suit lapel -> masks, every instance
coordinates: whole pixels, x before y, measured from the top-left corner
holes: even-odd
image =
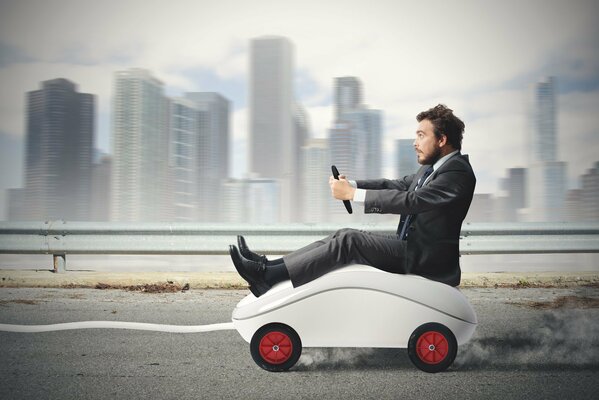
[[[462,156],[460,151],[459,153],[459,150],[458,152],[445,161],[442,165],[433,172],[426,183],[425,182],[424,187],[434,180],[439,172],[440,171],[441,171],[447,166],[450,161],[457,157],[458,157]]]
[[[416,177],[411,184],[408,190],[409,191],[414,191],[420,179],[422,178],[426,171],[430,166],[431,165],[422,165],[418,171],[416,175]],[[431,174],[434,175],[436,171]]]

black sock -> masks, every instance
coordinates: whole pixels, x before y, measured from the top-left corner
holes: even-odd
[[[286,266],[282,259],[280,259],[279,263],[271,265],[267,265],[264,277],[265,280],[268,284],[273,285],[282,281],[290,279],[288,271]]]
[[[283,258],[277,258],[279,259],[271,260],[267,260],[266,265],[267,266],[272,266],[283,263]]]

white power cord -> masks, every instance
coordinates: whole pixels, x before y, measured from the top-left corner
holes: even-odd
[[[140,330],[176,333],[198,333],[223,330],[230,330],[235,329],[232,322],[206,325],[187,326],[185,325],[169,325],[146,323],[127,322],[115,321],[82,321],[76,322],[43,325],[24,325],[0,324],[0,331],[28,333],[34,333],[56,331],[82,329],[96,329],[100,328],[119,329]]]

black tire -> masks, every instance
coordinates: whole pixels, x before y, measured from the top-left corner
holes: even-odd
[[[408,344],[408,354],[414,365],[423,371],[433,373],[444,371],[453,363],[457,354],[458,345],[455,336],[450,329],[443,325],[438,323],[426,323],[417,328],[410,337]]]
[[[302,344],[298,334],[290,327],[284,324],[272,323],[264,326],[257,330],[253,336],[250,343],[250,349],[252,357],[258,366],[270,372],[280,372],[285,371],[294,366],[301,356],[302,348]]]

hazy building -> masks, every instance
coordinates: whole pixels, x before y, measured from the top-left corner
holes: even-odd
[[[97,162],[94,162],[92,169],[91,198],[91,206],[90,221],[110,221],[111,183],[111,172],[112,160],[111,156],[105,154],[100,156]]]
[[[249,119],[249,170],[263,178],[277,178],[281,185],[281,204],[284,211],[283,221],[288,222],[294,219],[294,211],[298,206],[297,200],[299,196],[297,182],[299,178],[297,168],[300,149],[294,126],[294,108],[293,77],[294,55],[293,45],[287,38],[274,36],[265,36],[251,40],[250,46]]]
[[[172,194],[173,206],[173,219],[177,221],[194,221],[198,219],[199,175],[199,169],[198,156],[200,151],[199,124],[199,111],[193,101],[183,98],[173,98],[170,102],[170,163],[173,179],[173,190]]]
[[[382,173],[382,111],[368,108],[362,104],[362,85],[357,77],[339,77],[334,80],[335,101],[334,108],[335,117],[334,124],[331,130],[330,145],[333,163],[338,163],[338,168],[343,167],[345,171],[350,171],[354,173],[346,172],[347,176],[357,179],[373,179],[380,178]],[[356,148],[352,149],[350,159],[344,156],[336,149],[338,140],[343,148],[347,148],[347,144],[351,142]]]
[[[563,210],[567,184],[567,166],[565,162],[557,162],[546,162],[534,164],[529,168],[528,193],[530,197],[529,212],[529,221],[564,221]]]
[[[599,162],[596,162],[593,168],[589,169],[581,178],[582,184],[580,199],[580,204],[585,220],[590,221],[599,221]]]
[[[556,82],[554,77],[549,77],[544,80],[537,83],[534,87],[533,94],[532,121],[534,128],[533,130],[531,152],[532,150],[532,157],[535,162],[552,162],[557,160],[557,139],[556,124],[557,114],[555,94],[556,90]]]
[[[574,222],[585,221],[585,211],[582,207],[581,197],[582,198],[582,189],[573,189],[569,190],[566,196],[564,207],[564,220],[570,222]]]
[[[526,196],[527,192],[526,181],[527,169],[523,168],[511,168],[507,170],[508,176],[501,181],[501,196],[499,197],[498,214],[496,219],[500,222],[503,221],[519,221],[522,209],[524,209],[526,205]]]
[[[599,221],[599,188],[599,162],[596,162],[592,169],[587,170],[585,174],[581,176],[581,188],[568,191],[565,201],[565,221]]]
[[[495,221],[495,201],[494,197],[490,194],[474,194],[472,202],[467,215],[464,222],[491,222]]]
[[[333,125],[329,132],[329,147],[331,163],[336,165],[341,174],[346,176],[350,179],[362,179],[365,174],[365,150],[365,136],[361,135],[361,131],[357,130],[351,122],[341,121]]]
[[[357,130],[351,122],[345,121],[337,121],[329,131],[329,149],[331,164],[335,165],[341,174],[352,180],[361,179],[365,176],[365,137],[361,131]],[[340,207],[340,203],[329,198],[330,216],[331,222],[338,222],[345,221],[347,213],[344,207]],[[362,218],[362,213],[361,215],[357,218]]]
[[[116,72],[114,78],[114,87],[112,103],[112,131],[113,153],[112,184],[112,221],[163,221],[172,219],[171,174],[168,164],[169,160],[169,101],[164,94],[163,83],[151,75],[146,69],[133,69]]]
[[[551,77],[534,85],[532,104],[531,117],[532,128],[531,145],[532,154],[527,184],[528,188],[528,208],[527,213],[529,221],[560,221],[564,218],[563,214],[564,202],[567,188],[566,181],[566,163],[558,161],[556,124],[557,114],[555,96],[555,79]]]
[[[395,141],[396,169],[397,178],[401,178],[407,175],[414,174],[420,167],[414,147],[414,139],[399,139]]]
[[[360,81],[357,77],[337,77],[334,82],[335,90],[335,119],[340,120],[343,113],[361,108],[362,102],[362,85]]]
[[[362,109],[349,110],[341,114],[339,122],[350,123],[354,135],[361,137],[362,146],[361,151],[363,153],[359,159],[362,165],[358,165],[357,169],[361,171],[361,175],[354,177],[361,179],[376,179],[381,177],[382,171],[382,117],[382,111],[373,109],[361,108]]]
[[[224,212],[223,221],[231,223],[264,224],[275,224],[280,222],[280,186],[278,181],[274,179],[254,178],[248,178],[246,179],[228,179],[223,182],[223,195],[221,204]]]
[[[310,139],[302,149],[303,170],[302,177],[302,185],[303,205],[304,215],[301,221],[312,223],[322,223],[328,221],[329,214],[330,188],[328,184],[328,179],[331,174],[331,163],[327,139]]]
[[[198,190],[197,194],[198,210],[198,220],[203,221],[216,222],[220,220],[219,204],[221,196],[221,182],[228,177],[230,124],[231,102],[218,93],[210,92],[185,93],[185,97],[193,102],[199,111],[197,128],[198,142],[197,147],[198,151],[195,159],[196,167],[198,172],[197,179]]]
[[[297,185],[297,182],[303,182],[306,169],[302,152],[302,148],[305,146],[311,135],[311,130],[309,117],[305,109],[302,105],[296,103],[294,106],[294,131],[295,143],[294,145],[297,150],[297,153],[295,171],[297,172],[296,177],[295,187],[293,187],[293,196],[290,203],[292,207],[289,214],[291,221],[300,222],[304,221],[303,217],[306,215],[304,211],[305,202],[302,199],[303,194],[301,191],[301,186]]]
[[[76,85],[68,80],[60,78],[42,82],[41,89],[27,93],[25,184],[24,192],[12,192],[12,201],[24,201],[23,206],[12,204],[12,213],[20,214],[18,219],[36,220],[53,219],[76,220],[85,220],[89,218],[90,210],[90,192],[95,122],[95,98],[93,94],[78,93]],[[17,212],[17,208],[25,213]]]

